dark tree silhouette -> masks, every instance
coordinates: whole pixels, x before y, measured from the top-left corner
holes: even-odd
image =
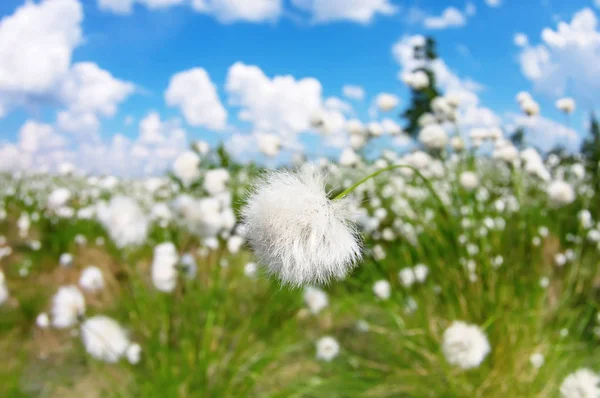
[[[413,72],[421,71],[428,75],[429,81],[429,86],[422,90],[411,89],[411,106],[400,115],[408,123],[405,127],[405,131],[414,138],[416,138],[420,130],[418,122],[420,117],[426,113],[431,112],[431,101],[440,95],[436,87],[436,77],[430,66],[431,62],[438,58],[435,39],[427,37],[423,46],[414,46],[414,55],[415,59],[424,61],[424,65],[412,71]]]

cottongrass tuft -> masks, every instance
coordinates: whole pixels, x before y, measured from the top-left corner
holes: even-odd
[[[461,321],[455,321],[443,334],[442,350],[447,361],[451,364],[466,370],[478,367],[490,352],[491,348],[486,336],[480,328],[475,325],[471,325]]]
[[[330,336],[326,336],[321,338],[317,341],[316,348],[317,348],[316,357],[317,359],[322,360],[328,362],[332,361],[339,353],[339,344],[336,339]]]
[[[81,335],[86,351],[95,359],[110,363],[117,363],[121,357],[126,354],[130,344],[126,331],[114,320],[105,316],[96,316],[86,320],[81,327]]]
[[[268,173],[255,187],[242,211],[243,222],[246,239],[261,263],[266,265],[269,273],[275,276],[284,284],[295,286],[328,283],[332,278],[340,279],[345,277],[355,266],[361,257],[361,245],[356,229],[350,220],[352,215],[346,199],[330,200],[325,189],[324,176],[315,167],[307,165],[295,172],[281,171]]]
[[[600,376],[599,376],[591,370],[584,368],[585,369],[580,369],[566,377],[560,388],[560,393],[563,398],[596,398],[600,397]]]
[[[53,326],[57,328],[67,328],[73,326],[78,322],[80,317],[84,315],[85,311],[85,300],[79,289],[73,285],[61,287],[52,299],[52,307],[51,309]]]

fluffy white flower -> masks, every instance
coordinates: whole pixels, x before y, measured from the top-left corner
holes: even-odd
[[[230,253],[234,254],[238,253],[240,249],[244,243],[244,238],[241,237],[237,235],[233,235],[228,239],[227,244],[227,248]]]
[[[556,101],[556,107],[561,111],[567,114],[570,114],[574,112],[576,106],[575,104],[575,100],[572,98],[566,97],[560,99]]]
[[[171,241],[157,245],[154,249],[154,254],[151,272],[154,286],[159,290],[165,292],[171,292],[175,289],[177,281],[177,266],[179,258],[175,245]]]
[[[420,70],[413,73],[406,73],[402,75],[403,82],[413,89],[419,91],[423,90],[428,87],[430,83],[428,75],[423,71]]]
[[[581,225],[584,229],[590,229],[593,225],[593,219],[591,214],[589,210],[585,209],[584,209],[580,211],[578,215],[579,221]]]
[[[415,279],[420,283],[426,282],[425,281],[429,273],[429,269],[426,265],[422,264],[418,264],[413,268]]]
[[[477,176],[475,173],[468,171],[464,171],[466,172],[461,173],[459,180],[460,180],[460,184],[465,190],[470,191],[474,190],[479,185],[479,181]]]
[[[95,316],[84,321],[81,327],[81,337],[86,350],[93,358],[110,363],[116,363],[126,352],[130,344],[126,331],[114,320],[105,316]]]
[[[363,124],[360,120],[356,119],[351,119],[346,122],[345,128],[351,136],[352,135],[357,135],[361,136],[365,134],[366,130]]]
[[[205,190],[210,194],[208,195],[214,196],[227,191],[227,185],[229,181],[230,177],[229,173],[226,169],[220,168],[207,171],[204,176],[204,182],[203,186]]]
[[[544,363],[545,357],[544,359],[544,355],[538,352],[539,353],[535,353],[530,356],[530,362],[534,368],[535,367],[537,369],[541,368],[541,367]]]
[[[0,305],[6,301],[8,299],[9,295],[8,289],[6,285],[5,277],[2,271],[0,271]]]
[[[189,186],[200,177],[200,170],[199,166],[201,161],[199,156],[194,152],[190,151],[186,151],[179,155],[175,161],[172,169],[174,174],[186,187]]]
[[[345,148],[341,153],[339,159],[339,163],[341,166],[348,167],[353,167],[359,164],[360,162],[360,157],[350,148]]]
[[[379,280],[374,284],[373,289],[374,294],[380,299],[384,300],[388,300],[390,298],[391,294],[391,287],[390,283],[386,280]]]
[[[398,104],[399,100],[397,96],[392,94],[386,93],[382,93],[377,96],[376,102],[377,100],[377,105],[381,111],[386,112],[393,110]]]
[[[332,360],[338,355],[339,351],[339,344],[334,338],[329,336],[325,336],[318,340],[316,345],[317,351],[316,355],[317,359],[323,360],[328,362]]]
[[[561,385],[560,390],[561,396],[564,398],[596,398],[600,397],[600,377],[590,369],[583,368],[567,376]]]
[[[455,321],[443,334],[442,350],[448,362],[463,369],[471,369],[479,366],[491,350],[487,337],[479,327],[475,325],[471,325],[461,321]]]
[[[196,199],[186,195],[181,195],[174,201],[174,207],[185,225],[189,231],[201,237],[207,238],[217,236],[224,227],[226,223],[226,210],[216,198],[210,198]],[[233,216],[233,221],[235,224],[235,216]]]
[[[549,200],[554,206],[558,206],[567,205],[571,203],[575,200],[575,192],[572,186],[566,182],[561,180],[556,180],[551,182],[547,189]]]
[[[256,263],[252,262],[248,262],[244,267],[244,273],[247,277],[252,278],[256,277],[256,276],[258,269]]]
[[[414,272],[412,268],[405,268],[398,272],[399,279],[401,283],[404,287],[409,288],[415,283],[416,277]]]
[[[296,172],[279,171],[268,174],[256,186],[242,212],[246,239],[259,259],[261,264],[266,264],[270,273],[277,276],[283,283],[299,286],[311,283],[326,283],[332,278],[344,278],[361,257],[361,245],[356,231],[350,221],[351,215],[347,200],[332,201],[327,196],[323,175],[314,167],[308,165]]]
[[[129,346],[126,351],[125,355],[129,363],[134,365],[138,363],[140,363],[139,362],[141,358],[141,354],[142,350],[140,345],[136,343],[130,345]]]
[[[315,287],[309,286],[304,290],[304,300],[309,309],[311,313],[316,314],[328,306],[328,298],[326,293],[320,289]]]
[[[459,152],[463,151],[465,146],[464,142],[462,138],[457,136],[451,137],[450,144],[453,150]]]
[[[56,210],[61,207],[65,206],[71,197],[71,193],[68,189],[64,188],[56,188],[49,196],[47,202],[47,207],[52,210]]]
[[[50,319],[47,313],[40,313],[36,318],[36,324],[39,328],[43,329],[47,329],[50,325]]]
[[[71,285],[61,287],[53,297],[51,310],[53,326],[57,328],[67,328],[76,324],[80,316],[84,315],[85,311],[85,300],[82,294],[76,286]]]
[[[277,136],[272,134],[268,134],[258,134],[257,137],[258,146],[260,151],[267,156],[272,157],[277,156],[281,148],[281,139]]]
[[[429,124],[422,128],[419,134],[419,140],[426,148],[433,149],[442,149],[447,145],[448,141],[448,135],[445,129],[441,125],[437,124]]]
[[[117,246],[121,248],[132,245],[141,245],[147,238],[149,224],[149,220],[135,200],[131,198],[122,196],[114,196],[108,204],[101,204],[98,208],[97,216],[99,220],[107,230],[111,238]]]
[[[210,146],[206,141],[200,140],[196,142],[195,141],[194,147],[198,153],[199,153],[202,155],[206,155],[210,150]]]
[[[384,131],[384,130],[383,126],[379,123],[375,122],[370,122],[367,126],[367,131],[371,136],[376,137],[383,135]]]
[[[352,149],[357,150],[363,147],[366,143],[366,137],[363,135],[352,134],[354,135],[351,135],[349,140],[350,146]]]
[[[73,256],[69,253],[62,253],[59,259],[59,264],[64,267],[68,267],[72,265],[73,263]]]
[[[97,267],[93,266],[89,266],[82,271],[79,281],[79,285],[85,290],[94,291],[102,290],[104,287],[104,279],[101,270]]]

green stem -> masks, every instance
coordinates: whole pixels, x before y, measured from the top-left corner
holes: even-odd
[[[405,164],[399,165],[393,165],[379,170],[365,177],[350,187],[335,196],[332,200],[341,200],[356,189],[358,187],[366,182],[371,179],[376,177],[385,172],[390,171],[397,169],[403,169],[401,168],[412,170],[414,174],[420,178],[424,183],[426,187],[436,201],[443,212],[446,216],[450,216],[443,202],[439,196],[436,192],[428,178],[425,177],[420,171],[413,167]]]

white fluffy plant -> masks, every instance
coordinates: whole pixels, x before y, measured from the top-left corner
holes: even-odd
[[[266,266],[268,273],[274,276],[284,284],[298,287],[313,284],[325,284],[334,279],[344,279],[362,258],[362,246],[359,234],[353,222],[354,216],[351,203],[346,196],[371,179],[384,172],[399,168],[408,168],[424,180],[425,184],[439,204],[443,204],[429,183],[417,169],[404,164],[379,169],[351,186],[333,198],[329,197],[325,187],[325,175],[313,165],[306,165],[295,171],[271,171],[261,178],[251,192],[241,212],[245,238],[257,257],[260,263]]]
[[[361,245],[357,231],[350,220],[351,216],[346,200],[331,200],[326,193],[324,176],[313,166],[305,166],[296,172],[282,171],[270,172],[255,187],[242,211],[244,225],[245,237],[262,264],[266,265],[270,274],[274,275],[285,284],[300,286],[314,283],[321,284],[329,282],[332,278],[341,279],[357,264],[361,257]]]

